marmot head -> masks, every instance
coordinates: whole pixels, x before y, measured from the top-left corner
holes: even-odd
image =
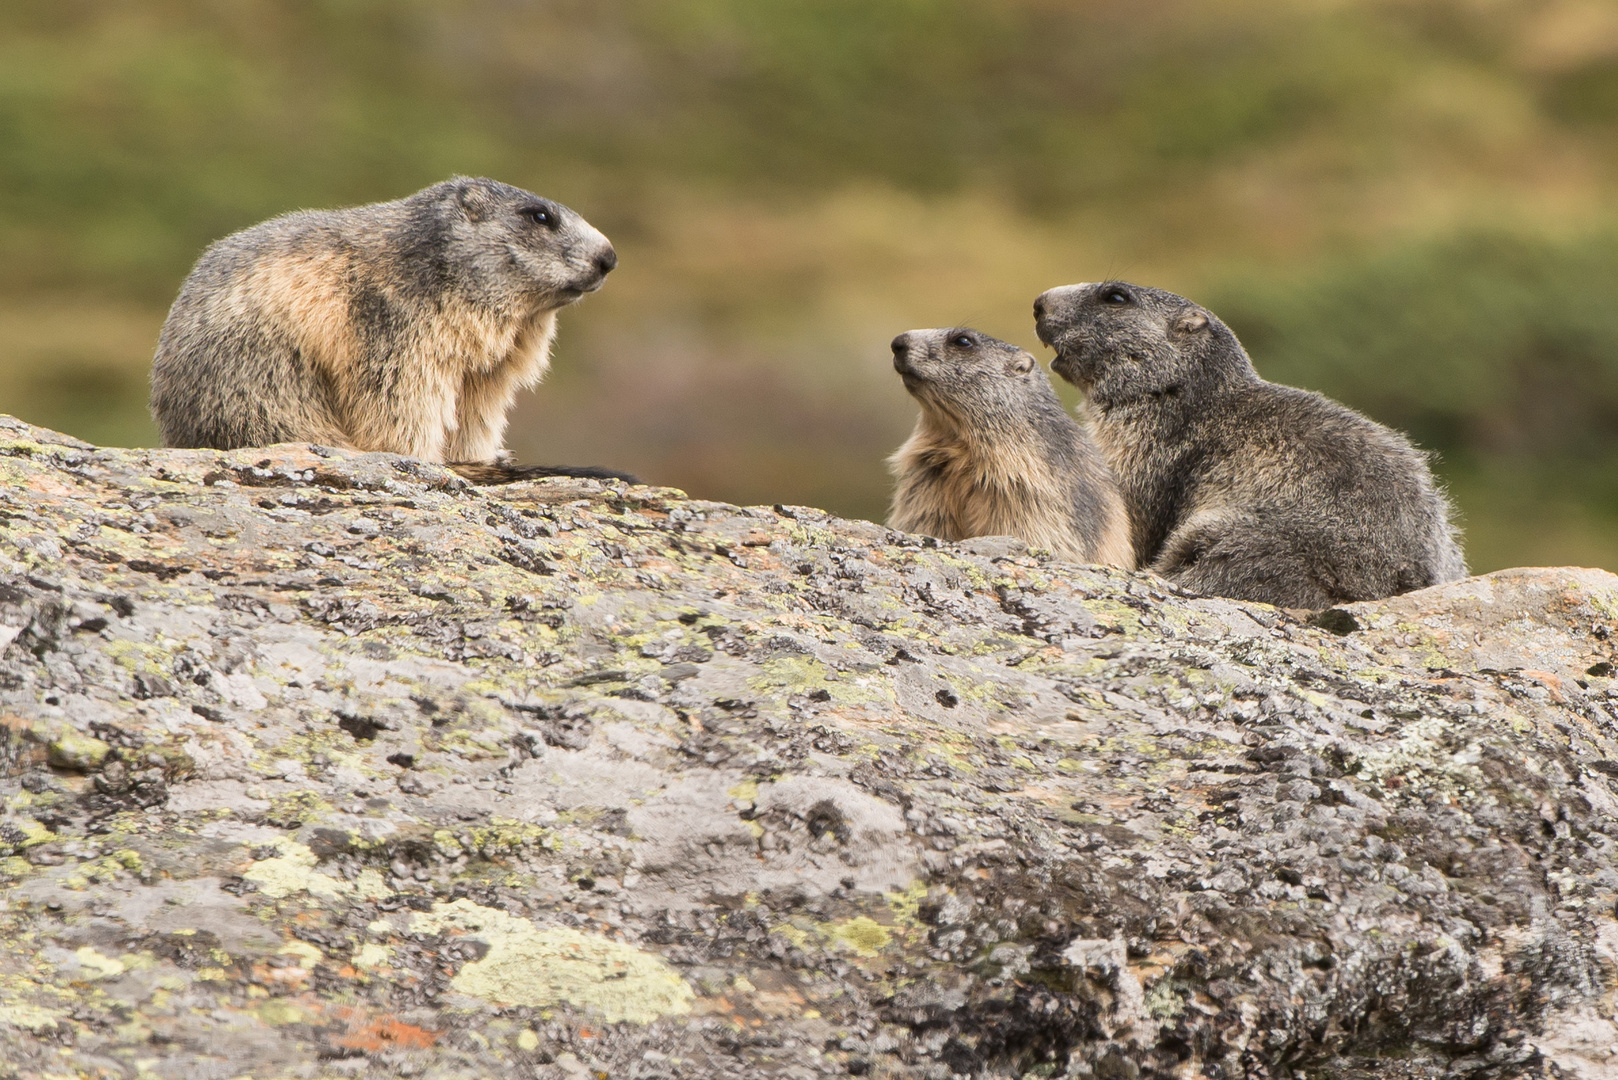
[[[456,177],[418,193],[406,202],[418,203],[430,218],[429,231],[444,250],[444,266],[458,286],[486,302],[523,305],[537,311],[562,307],[601,287],[607,274],[617,265],[616,251],[606,237],[570,208],[519,188],[486,178]]]
[[[1026,425],[1042,406],[1062,411],[1060,402],[1035,358],[1028,351],[969,328],[911,330],[892,339],[893,363],[908,390],[926,410],[960,425],[979,430]]]
[[[1139,399],[1189,395],[1232,381],[1255,379],[1251,363],[1233,333],[1212,313],[1183,297],[1158,289],[1113,281],[1060,286],[1041,294],[1033,304],[1039,338],[1058,352],[1051,370],[1083,388],[1090,399],[1103,409]]]

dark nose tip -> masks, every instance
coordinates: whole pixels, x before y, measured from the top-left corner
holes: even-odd
[[[891,346],[893,354],[893,365],[896,371],[903,373],[908,370],[909,334],[902,334],[892,339]]]
[[[1042,319],[1046,316],[1047,310],[1045,297],[1042,295],[1034,300],[1033,310],[1036,320]]]
[[[615,249],[610,246],[596,258],[595,265],[603,276],[613,270],[618,265],[618,259]]]

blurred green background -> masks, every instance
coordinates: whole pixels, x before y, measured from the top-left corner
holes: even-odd
[[[524,461],[611,464],[712,499],[807,503],[880,519],[889,487],[882,459],[907,435],[915,410],[889,368],[888,338],[909,327],[967,323],[1035,349],[1030,300],[1050,285],[1118,276],[1185,292],[1226,316],[1269,378],[1322,390],[1407,430],[1433,450],[1460,506],[1473,568],[1570,563],[1618,568],[1618,3],[1581,0],[1139,0],[1078,3],[1046,0],[0,0],[0,409],[102,443],[151,444],[145,374],[165,308],[207,242],[280,211],[395,198],[456,172],[493,175],[570,203],[615,240],[622,263],[603,292],[564,314],[553,376],[515,414],[509,442]]]

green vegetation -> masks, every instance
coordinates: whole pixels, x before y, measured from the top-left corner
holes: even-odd
[[[886,365],[886,340],[906,327],[967,322],[1033,347],[1029,301],[1051,284],[1119,275],[1188,292],[1227,316],[1269,377],[1327,391],[1434,447],[1465,516],[1474,567],[1569,561],[1618,567],[1618,102],[1618,8],[1591,0],[1345,0],[1177,0],[1069,5],[1042,0],[438,0],[126,0],[0,1],[0,408],[96,441],[148,443],[144,374],[164,309],[200,248],[225,233],[287,209],[393,198],[454,172],[490,173],[570,202],[613,237],[624,259],[609,288],[566,316],[554,378],[520,407],[510,438],[524,459],[608,462],[710,497],[814,503],[880,517],[888,483],[880,461],[904,437],[914,410]]]

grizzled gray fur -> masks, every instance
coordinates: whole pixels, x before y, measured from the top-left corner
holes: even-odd
[[[889,460],[897,481],[889,522],[893,527],[952,541],[987,535],[1010,535],[1066,558],[1134,569],[1127,518],[1116,484],[1098,449],[1061,403],[1035,358],[1024,350],[969,328],[914,330],[892,339],[893,365],[922,409],[912,436]]]
[[[1263,381],[1233,333],[1212,313],[1177,295],[1120,281],[1052,288],[1034,302],[1038,335],[1058,352],[1052,370],[1086,390],[1096,438],[1121,486],[1129,510],[1134,549],[1140,565],[1197,592],[1301,608],[1380,598],[1462,578],[1467,573],[1447,500],[1430,474],[1427,458],[1401,435],[1319,394]]]
[[[557,310],[600,287],[617,258],[607,239],[572,210],[531,193],[490,179],[457,177],[400,200],[347,209],[292,212],[230,236],[209,247],[185,282],[163,328],[153,367],[151,406],[166,446],[230,448],[296,441],[412,455],[427,461],[492,463],[501,459],[507,410],[518,390],[538,382],[548,367]]]

